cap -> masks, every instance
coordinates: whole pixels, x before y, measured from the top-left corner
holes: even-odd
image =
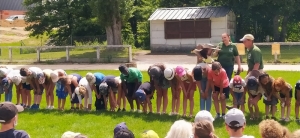
[[[213,49],[217,49],[215,45],[211,44],[206,44],[202,45],[203,47],[204,48]]]
[[[7,69],[5,68],[0,68],[0,77],[2,77],[6,75],[7,71]]]
[[[247,85],[248,90],[257,90],[258,84],[257,80],[254,76],[250,76],[249,78],[248,76]]]
[[[22,80],[21,76],[15,75],[14,74],[11,78],[11,80],[14,84],[19,85],[20,84]]]
[[[79,135],[80,135],[80,133],[70,132],[72,131],[68,131],[64,133],[61,137],[62,138],[74,138]]]
[[[127,70],[127,67],[124,65],[120,65],[119,67],[119,71],[123,72]]]
[[[201,110],[203,111],[200,111],[196,114],[194,122],[197,122],[201,120],[206,120],[212,122],[214,121],[214,118],[211,113],[205,110]]]
[[[153,68],[152,66],[148,72],[151,77],[158,79],[161,75],[162,73],[160,68],[156,66],[153,66]]]
[[[246,121],[245,117],[242,111],[236,108],[233,108],[231,109],[226,113],[225,118],[225,122],[228,126],[233,127],[241,127],[245,125]]]
[[[154,131],[152,130],[147,130],[142,133],[142,138],[159,138],[158,134]]]
[[[138,89],[135,93],[135,95],[139,100],[140,101],[142,102],[146,100],[146,95],[142,89]]]
[[[240,39],[240,41],[251,40],[253,41],[254,40],[254,36],[251,34],[248,34],[244,35],[244,37]]]
[[[298,80],[295,86],[296,91],[297,90],[300,90],[300,80]]]
[[[108,93],[108,86],[106,82],[102,82],[99,86],[99,93],[102,95],[107,95]]]
[[[45,78],[43,74],[39,74],[37,75],[38,81],[39,84],[43,84],[45,82]]]
[[[9,87],[9,83],[8,78],[3,78],[2,80],[2,84],[3,86],[8,88]]]
[[[181,66],[177,66],[175,70],[177,75],[180,77],[184,76],[186,73],[185,69]]]
[[[96,82],[96,78],[94,74],[89,72],[89,73],[86,74],[86,78],[89,83],[90,84],[94,84]]]
[[[21,112],[25,109],[22,106],[13,104],[14,103],[8,102],[4,102],[0,103],[0,123],[4,123],[11,120],[11,119],[15,117],[18,112]]]
[[[50,74],[50,78],[52,79],[52,83],[53,81],[54,83],[58,81],[59,80],[58,73],[57,71],[52,71]]]
[[[239,75],[235,75],[237,76],[234,76],[233,81],[233,85],[241,85],[242,83],[242,79]]]
[[[166,68],[164,71],[164,77],[168,80],[172,80],[174,78],[175,74],[175,72],[173,68]]]
[[[118,124],[117,124],[115,128],[114,129],[114,135],[121,130],[128,130],[128,129],[125,122],[123,122]]]

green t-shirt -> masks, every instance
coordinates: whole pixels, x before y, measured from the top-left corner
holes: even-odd
[[[239,55],[238,52],[236,45],[233,43],[229,43],[231,44],[227,46],[222,42],[219,44],[220,50],[218,53],[218,56],[217,61],[221,63],[220,64],[224,67],[233,66],[235,62],[233,61],[235,61],[235,57]]]
[[[120,79],[123,81],[125,81],[129,83],[134,83],[136,80],[137,78],[139,82],[142,82],[143,75],[142,75],[141,71],[136,68],[128,68],[129,74],[130,75],[126,76],[123,74],[120,75]]]
[[[255,63],[259,63],[260,64],[259,69],[263,69],[264,67],[263,63],[263,59],[261,51],[258,47],[254,45],[252,49],[248,50],[247,51],[247,58],[248,70],[251,71],[253,70]]]

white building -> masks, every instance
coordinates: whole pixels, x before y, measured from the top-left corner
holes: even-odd
[[[181,8],[162,8],[158,9],[151,15],[149,19],[150,23],[150,42],[151,52],[186,52],[192,50],[197,44],[202,43],[217,43],[221,42],[221,34],[226,32],[231,36],[235,35],[236,22],[236,18],[234,13],[229,9],[225,7],[183,7]]]

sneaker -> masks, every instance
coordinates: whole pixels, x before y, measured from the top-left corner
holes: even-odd
[[[289,118],[284,118],[286,119],[283,121],[288,122],[291,120]]]
[[[175,114],[176,113],[172,112],[168,115],[172,116],[175,115]]]
[[[299,123],[300,123],[300,119],[298,118],[297,117],[295,121]]]
[[[221,117],[222,116],[217,114],[215,117],[215,119],[217,119]]]
[[[130,112],[134,112],[134,109],[131,109]]]
[[[140,109],[136,110],[138,113],[142,113],[142,110],[138,110]]]
[[[54,109],[54,106],[50,106],[50,109]]]
[[[121,110],[122,109],[118,108],[117,112],[120,112]]]
[[[274,117],[270,117],[272,118],[270,119],[277,120],[276,117],[272,116]]]
[[[47,106],[46,109],[50,109],[50,106]]]
[[[34,104],[29,108],[32,109],[36,109],[38,107],[36,106],[38,105]]]
[[[279,121],[285,121],[285,118],[280,118]]]
[[[124,108],[121,110],[124,112],[127,110]]]
[[[268,116],[266,116],[265,119],[270,119],[270,117]]]

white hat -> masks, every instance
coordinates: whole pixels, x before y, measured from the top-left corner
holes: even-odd
[[[245,117],[242,111],[236,108],[233,108],[231,109],[226,113],[225,118],[225,122],[228,126],[235,127],[241,127],[245,125],[246,121]]]
[[[19,85],[20,84],[22,80],[21,76],[14,75],[13,77],[12,75],[11,81],[17,85]]]
[[[166,68],[164,71],[164,77],[168,80],[172,80],[174,78],[175,72],[173,68]]]
[[[7,71],[7,69],[5,68],[0,68],[0,77],[4,77],[6,75]]]
[[[200,66],[202,68],[206,68],[207,67],[207,63],[199,63],[195,66]]]
[[[196,114],[194,122],[197,122],[201,120],[206,120],[212,122],[214,121],[214,119],[211,113],[205,110],[201,110],[203,111],[200,111]]]
[[[118,77],[116,77],[114,78],[117,83],[121,83],[122,82],[119,75]]]
[[[247,35],[243,35],[245,36],[239,40],[241,41],[248,40],[252,40],[253,41],[254,40],[254,36],[251,34],[245,34]]]
[[[58,81],[59,80],[58,73],[57,71],[53,71],[50,73],[50,77],[54,83]]]
[[[70,132],[72,131],[68,131],[64,133],[61,137],[62,138],[74,138],[79,135],[80,135],[80,133]]]
[[[96,78],[94,74],[89,72],[89,73],[86,74],[86,78],[89,83],[90,84],[94,84],[96,82]]]

